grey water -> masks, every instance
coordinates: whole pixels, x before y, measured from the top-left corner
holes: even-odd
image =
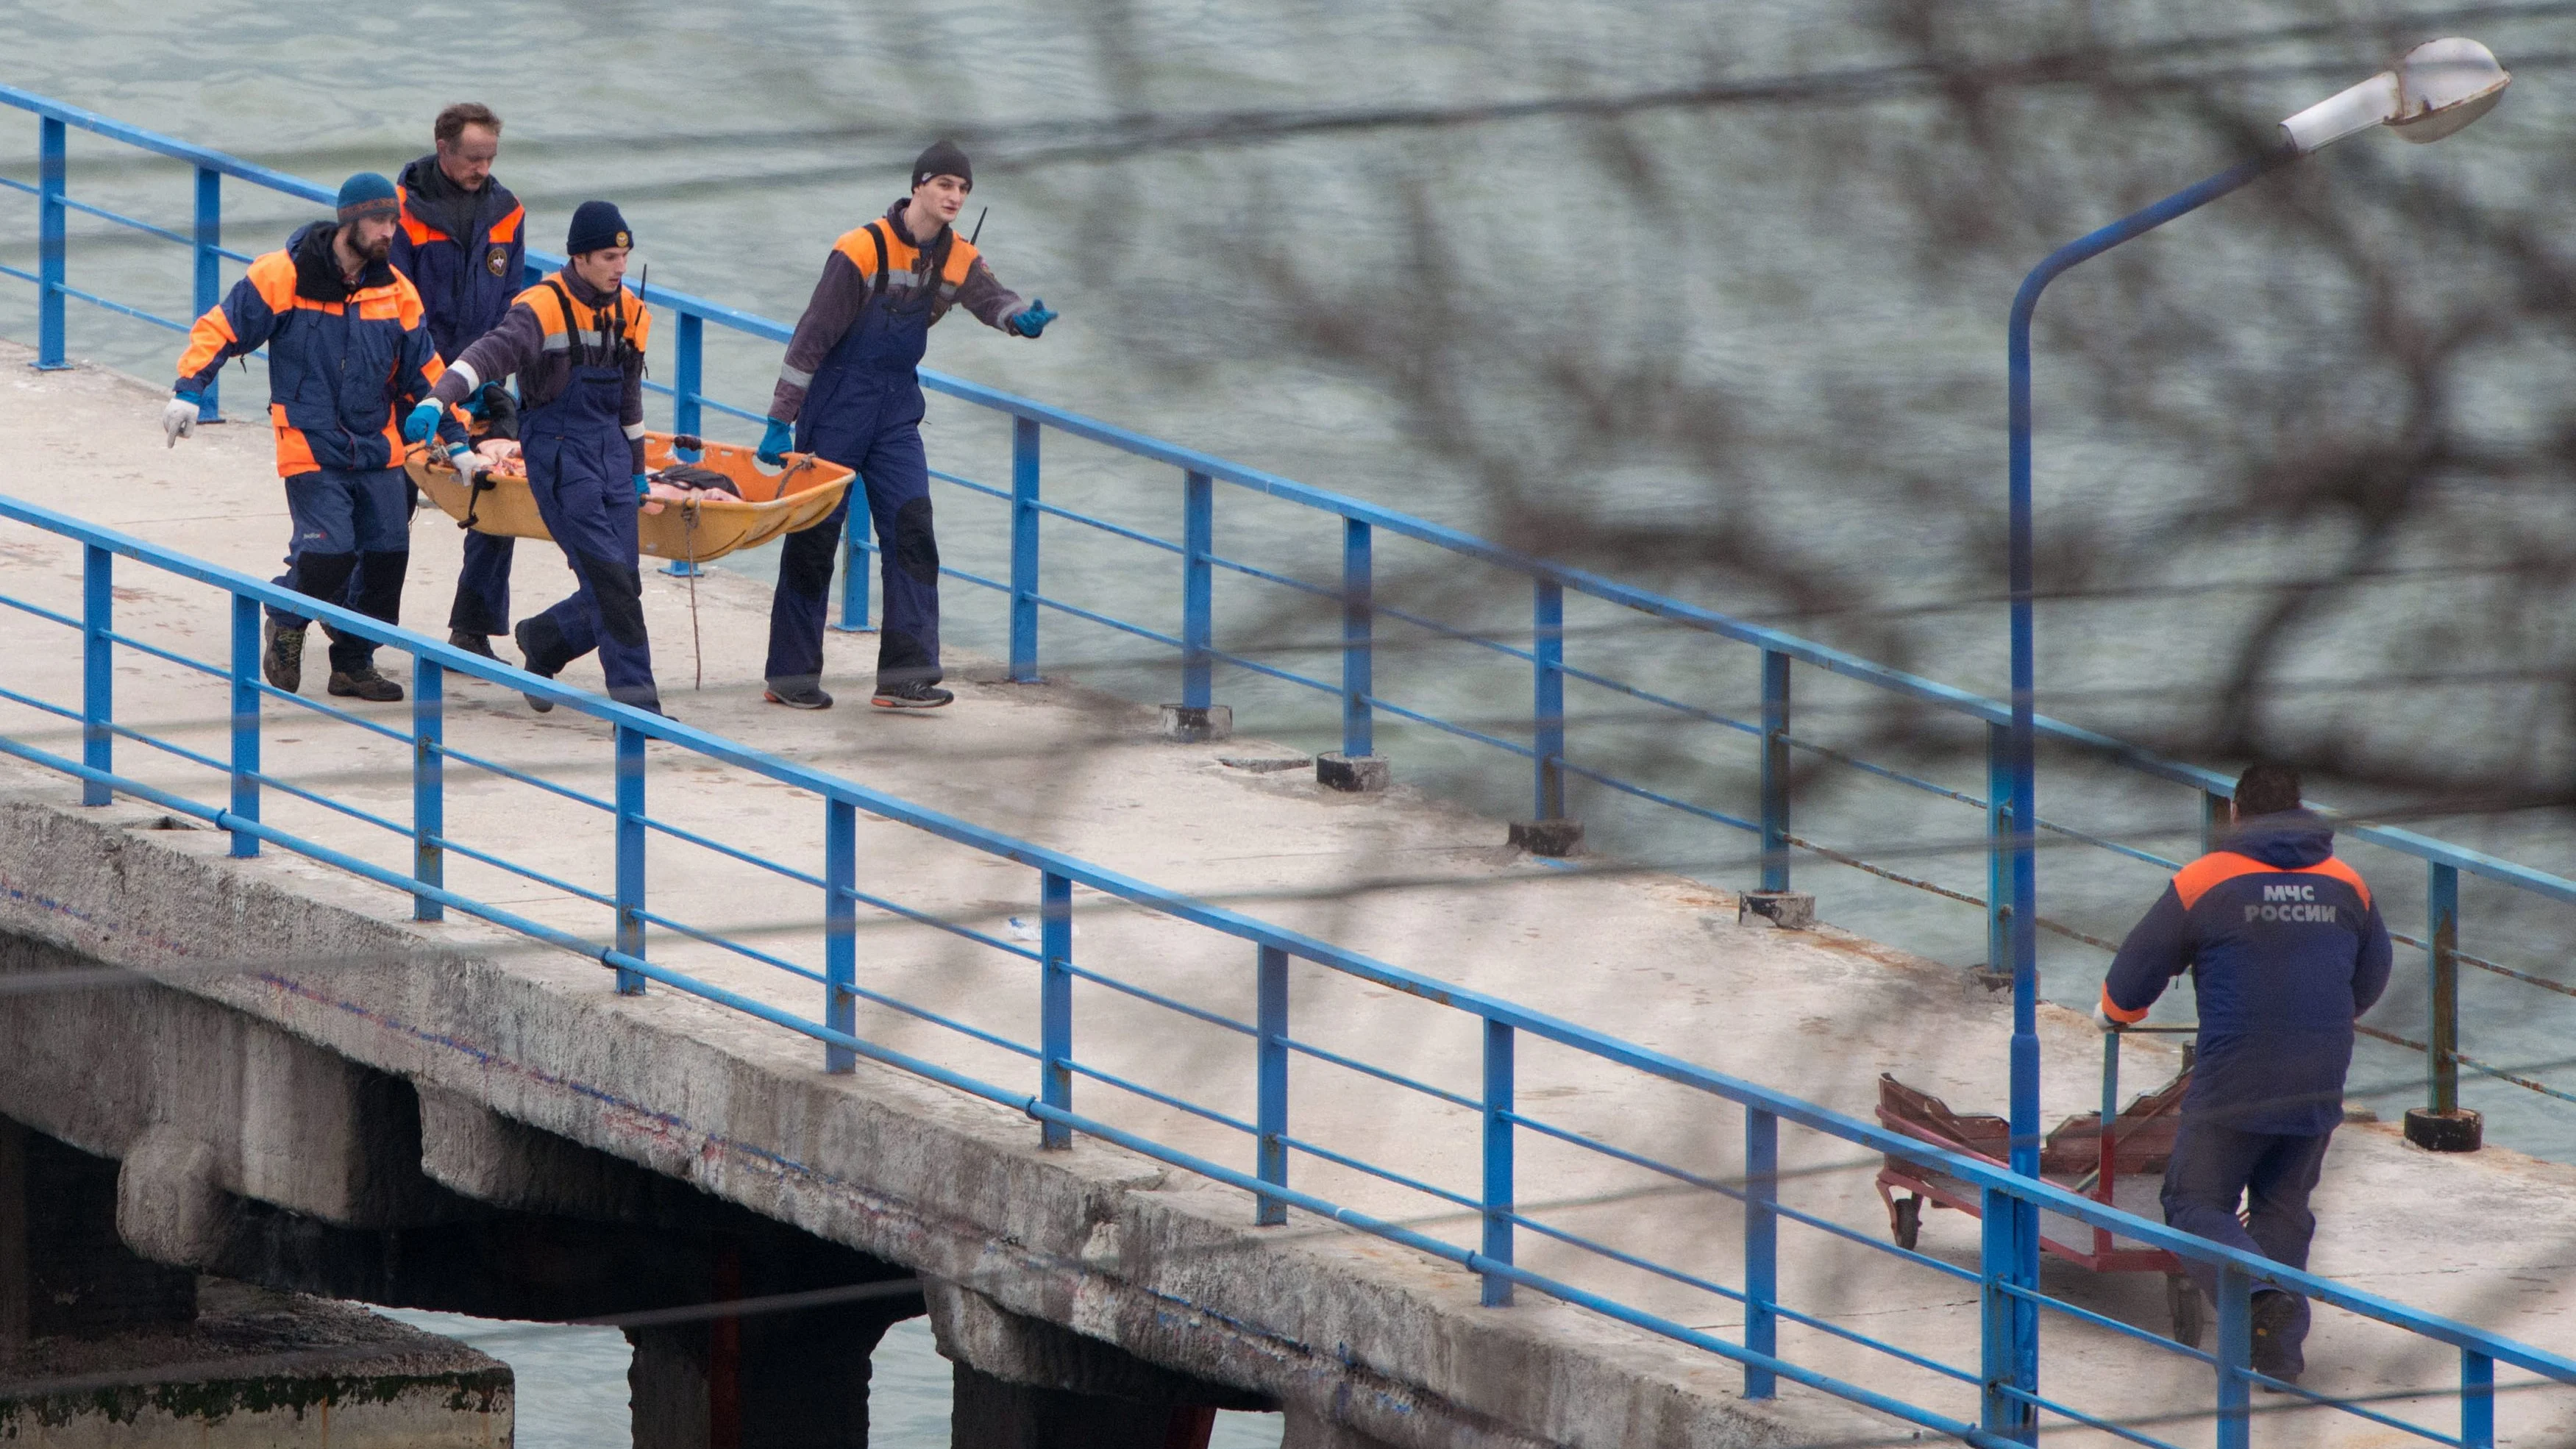
[[[1971,517],[1930,516],[1819,461],[1820,432],[1943,479],[2001,482],[2002,314],[2020,264],[1928,279],[1887,196],[1901,181],[1860,151],[1822,172],[1788,165],[1798,109],[1691,112],[1638,122],[1660,157],[1660,211],[1603,182],[1620,160],[1597,129],[1561,121],[1087,153],[1070,144],[1122,115],[1419,106],[1614,92],[1867,64],[1882,57],[1842,4],[1203,0],[1051,7],[1013,0],[849,4],[634,0],[384,9],[293,0],[208,0],[179,12],[134,0],[17,0],[6,82],[323,182],[419,156],[440,105],[479,98],[506,120],[497,174],[529,204],[531,240],[551,250],[580,200],[617,199],[656,284],[793,320],[830,242],[901,195],[910,156],[952,126],[989,134],[970,211],[999,277],[1063,315],[1035,344],[953,317],[932,336],[929,366],[1474,533],[1494,522],[1491,456],[1545,458],[1570,404],[1510,368],[1515,355],[1564,336],[1604,336],[1604,366],[1647,355],[1741,406],[1744,465],[1762,479],[1737,506],[1795,542],[1823,582],[1867,580],[1929,604],[1991,596],[1998,581],[1959,563]],[[2153,725],[2211,681],[2200,641],[2242,624],[2250,596],[2215,590],[2049,604],[2042,614],[2042,681],[2054,711],[2113,734]],[[1436,218],[1465,296],[1510,302],[1469,316],[1456,407],[1483,461],[1441,443],[1367,359],[1283,343],[1345,292],[1416,275],[1409,216]],[[2142,548],[2196,495],[2187,467],[2081,426],[2092,399],[2043,373],[2040,485],[2045,508],[2110,519]],[[1985,890],[1977,810],[1875,781],[1842,779],[1801,796],[1798,830],[1973,895]],[[523,1443],[622,1443],[624,1348],[607,1330],[458,1324],[520,1370]],[[1722,729],[1683,734],[1579,690],[1572,704],[1576,758],[1740,815],[1751,806],[1752,750]],[[1751,655],[1573,600],[1567,619],[1577,662],[1740,718],[1756,710]],[[2556,71],[2538,70],[2463,140],[2419,151],[2376,142],[2375,165],[2509,192],[2518,162],[2562,144],[2569,112]],[[1983,914],[1846,868],[1801,862],[1826,919],[1954,966],[1983,960]],[[1578,784],[1572,802],[1602,853],[1739,887],[1759,869],[1741,834]],[[2184,791],[2051,760],[2043,811],[2166,857],[2194,854],[2197,801]],[[1504,733],[1530,696],[1525,666],[1465,648],[1387,647],[1379,692]],[[1170,631],[1177,573],[1159,556],[1049,523],[1049,593]],[[1178,534],[1176,473],[1051,437],[1048,496],[1147,532]],[[74,216],[71,282],[173,318],[189,310],[184,252],[89,216]],[[1501,816],[1527,813],[1526,765],[1382,715],[1377,737],[1404,777]],[[1220,487],[1219,551],[1301,579],[1334,581],[1339,535],[1329,518]],[[2051,850],[2042,873],[2049,914],[2115,938],[2161,887],[2160,867],[2107,853]],[[184,231],[187,171],[75,131],[73,195]],[[878,1443],[944,1443],[946,1378],[917,1323],[890,1335],[877,1360]],[[2470,882],[2462,944],[2541,974],[2560,974],[2576,934],[2564,911]],[[2561,1004],[2474,973],[2463,1006],[2469,1049],[2509,1065],[2564,1057]],[[1148,702],[1177,697],[1168,651],[1050,615],[1045,667]],[[1692,467],[1621,460],[1561,480],[1602,521],[1645,526],[1711,506]],[[1527,587],[1381,542],[1381,575],[1446,580],[1457,626],[1525,639]],[[1312,750],[1338,742],[1331,698],[1230,669],[1217,682],[1244,731]],[[1948,683],[1999,694],[2005,656],[2000,606],[1943,611],[1908,668]],[[1008,479],[1008,427],[981,409],[934,395],[926,431],[933,467],[992,484]],[[1219,585],[1219,640],[1270,629],[1276,665],[1334,678],[1324,621],[1283,617],[1231,577]],[[2471,1080],[2493,1140],[2576,1161],[2576,1113],[2514,1086]],[[2425,829],[2546,870],[2576,871],[2564,820],[2530,813],[2432,822]],[[71,351],[155,379],[169,375],[174,334],[74,303]],[[2175,286],[2237,288],[2275,268],[2215,211],[2156,241],[2207,260]],[[955,490],[938,495],[946,560],[988,579],[1008,572],[999,507]],[[778,349],[710,327],[708,391],[755,414],[765,407]],[[1866,690],[1801,671],[1800,732],[1860,739],[1874,723]],[[2477,720],[2337,694],[2315,708],[2372,712],[2426,753],[2467,749]],[[312,207],[228,183],[225,241],[244,252],[274,246]],[[2354,1096],[2387,1117],[2421,1097],[2422,1058],[2365,1041]],[[2421,934],[2423,868],[2384,851],[2353,849],[2397,926]],[[992,596],[951,584],[945,633],[959,647],[1001,653],[1004,614]],[[2041,964],[2051,998],[2089,1005],[2100,953],[2050,938]],[[1973,739],[1922,726],[1938,784],[1982,795]],[[2421,957],[2402,948],[2399,981],[2374,1023],[2422,1035]],[[2250,543],[2192,578],[2275,575],[2315,565]],[[1778,597],[1677,576],[1657,580],[1711,607],[1762,614]],[[32,267],[33,206],[0,196],[0,261]],[[2077,9],[2150,37],[2185,8],[2091,0]],[[35,127],[0,110],[0,173],[31,180]],[[2458,602],[2427,586],[2337,630],[2362,632]],[[33,340],[29,289],[0,282],[0,335]],[[2338,85],[2304,73],[2272,82],[2282,114]],[[2530,21],[2511,34],[2531,50],[2571,50],[2565,21]],[[1888,401],[1858,429],[1825,401],[1859,386]],[[1220,1443],[1276,1442],[1276,1422],[1229,1416]],[[226,407],[242,417],[261,384],[256,370],[227,376]],[[2296,332],[2244,338],[2249,354],[2295,357]],[[2308,10],[2288,4],[2227,7],[2244,20]],[[2208,169],[2197,152],[2173,159],[2176,186]],[[1264,286],[1285,263],[1316,295]],[[709,433],[748,441],[754,425],[710,418]],[[775,563],[757,552],[725,563],[763,576]],[[2517,426],[2509,390],[2486,417]],[[666,320],[654,366],[670,377]]]

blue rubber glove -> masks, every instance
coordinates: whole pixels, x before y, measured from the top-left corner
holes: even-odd
[[[1056,318],[1059,314],[1046,308],[1042,299],[1035,299],[1029,308],[1006,319],[1006,329],[1015,335],[1033,339],[1039,337],[1045,326]]]
[[[765,466],[781,466],[785,455],[793,447],[793,424],[774,418],[767,418],[764,434],[756,450],[756,459]]]
[[[403,426],[403,436],[407,442],[418,443],[427,440],[437,428],[445,410],[436,400],[423,400],[410,412]]]
[[[649,491],[649,480],[647,474],[638,472],[632,475],[632,480],[639,502],[646,497]]]

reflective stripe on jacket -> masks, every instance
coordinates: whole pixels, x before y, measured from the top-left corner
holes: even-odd
[[[402,456],[401,424],[405,414],[437,384],[445,371],[427,330],[421,298],[411,282],[384,262],[368,263],[354,287],[345,282],[331,248],[337,225],[317,222],[295,232],[284,250],[261,255],[218,305],[196,321],[178,367],[180,391],[200,391],[230,359],[266,347],[278,471],[287,477],[321,468],[362,471],[393,467]],[[451,419],[440,430],[453,441],[464,436]]]
[[[874,302],[900,302],[929,289],[933,325],[952,306],[962,306],[984,323],[997,329],[1026,305],[1018,295],[1001,285],[973,245],[946,227],[927,249],[914,244],[901,219],[906,203],[899,201],[879,220],[846,233],[835,242],[808,305],[792,334],[768,415],[790,423],[796,421],[817,370],[859,323],[862,312]]]
[[[2198,1065],[2182,1110],[2246,1131],[2316,1136],[2338,1123],[2357,1017],[2373,1005],[2387,986],[2393,956],[2389,936],[2367,885],[2357,871],[2332,856],[2332,829],[2312,813],[2300,811],[2251,818],[2213,852],[2187,865],[2126,939],[2104,980],[2104,1013],[2121,1022],[2140,1020],[2173,978],[2191,972],[2200,1024]]]
[[[462,402],[487,382],[515,375],[522,414],[545,406],[561,394],[571,376],[576,354],[622,368],[620,420],[640,472],[643,447],[642,375],[652,316],[632,290],[621,288],[613,295],[595,292],[567,268],[518,293],[502,322],[474,342],[453,364],[435,392],[439,400],[452,406]]]

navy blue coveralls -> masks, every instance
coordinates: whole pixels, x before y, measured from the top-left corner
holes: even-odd
[[[857,470],[883,553],[878,688],[940,681],[937,554],[924,446],[918,429],[926,411],[917,373],[942,294],[937,286],[887,292],[885,252],[880,238],[873,268],[877,286],[856,321],[815,370],[796,422],[795,448]],[[846,494],[828,518],[783,539],[764,677],[773,684],[813,686],[820,678],[828,591],[850,502]],[[951,250],[967,244],[947,234],[930,273],[935,280],[951,269]]]
[[[596,647],[611,699],[660,712],[641,600],[637,498],[631,445],[620,418],[632,333],[602,325],[588,332],[563,298],[570,372],[560,394],[520,415],[520,436],[530,487],[541,517],[578,578],[577,592],[523,623],[520,637],[529,671],[550,677]]]

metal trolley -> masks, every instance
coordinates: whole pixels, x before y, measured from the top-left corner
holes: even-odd
[[[2186,1042],[2181,1072],[2168,1083],[2118,1109],[2121,1039],[2127,1033],[2194,1034],[2196,1027],[2134,1027],[2105,1033],[2100,1110],[2067,1119],[2048,1134],[2041,1153],[2042,1178],[2103,1203],[2160,1220],[2159,1190],[2179,1122],[2177,1110],[2192,1077],[2192,1047]],[[2041,1214],[2041,1248],[2048,1254],[2095,1272],[2165,1274],[2173,1339],[2197,1348],[2205,1329],[2204,1301],[2173,1253],[2116,1239],[2112,1233],[2056,1214]],[[1955,1113],[1943,1100],[1882,1074],[1877,1116],[1891,1130],[2009,1169],[2010,1125],[2002,1116]],[[1981,1193],[1954,1178],[1890,1154],[1876,1178],[1896,1244],[1910,1250],[1917,1248],[1924,1202],[1980,1217]],[[2114,1123],[2110,1133],[2100,1129],[2106,1117]]]

